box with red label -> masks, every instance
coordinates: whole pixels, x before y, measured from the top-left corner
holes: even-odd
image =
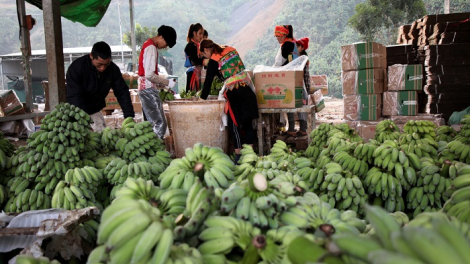
[[[112,88],[106,97],[105,100],[106,104],[105,108],[102,109],[104,110],[121,109],[121,108],[118,101],[116,95],[115,97],[113,90],[112,92]]]
[[[365,95],[344,95],[344,119],[348,120],[352,120],[375,121],[379,119],[381,115],[382,103],[382,94],[369,94]]]
[[[3,91],[0,91],[0,104],[1,108],[3,111],[4,116],[15,115],[20,114],[24,114],[26,113],[23,107],[23,105],[16,94],[13,90],[7,90]]]
[[[303,99],[302,95],[303,91],[303,71],[263,71],[254,73],[256,95],[259,108],[295,108],[302,107],[303,103]]]

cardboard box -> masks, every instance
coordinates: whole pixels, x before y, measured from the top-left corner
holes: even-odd
[[[295,108],[302,107],[303,103],[303,99],[302,95],[303,91],[303,71],[274,71],[270,72],[259,72],[255,73],[255,89],[259,108]]]
[[[105,100],[106,104],[105,108],[102,109],[104,110],[121,109],[121,108],[117,99],[114,94],[114,93],[111,89],[107,96],[106,96]]]
[[[385,69],[387,68],[386,51],[386,47],[380,43],[372,42],[366,42],[364,43],[355,43],[350,45],[342,46],[341,49],[342,71],[358,70],[365,69],[380,68]]]
[[[416,91],[387,91],[389,92],[384,92],[383,97],[383,116],[394,116],[398,115],[403,116],[412,116],[418,114],[418,100]]]
[[[319,112],[325,108],[325,104],[323,96],[321,91],[319,90],[310,95],[309,93],[308,98],[308,105],[315,105],[315,111],[318,112]]]
[[[375,132],[376,125],[381,121],[377,120],[379,121],[359,121],[357,124],[357,129],[359,136],[360,136],[365,140],[363,141],[367,142],[371,139],[373,139],[375,138],[376,130]]]
[[[353,120],[374,121],[379,119],[381,115],[382,101],[381,94],[370,94],[366,95],[344,95],[344,119],[349,120]]]
[[[419,91],[423,89],[423,70],[421,64],[413,65],[405,65],[397,64],[388,67],[388,90],[393,91],[398,91],[407,90],[405,91],[413,90],[417,90]]]
[[[140,112],[142,112],[142,105],[139,101],[138,103],[132,103],[133,107],[135,113]]]
[[[397,124],[398,126],[403,125],[410,120],[426,120],[431,121],[439,127],[445,125],[445,119],[440,117],[439,115],[435,115],[429,114],[421,113],[415,116],[393,116],[392,115],[391,120]]]
[[[324,95],[328,94],[328,80],[327,75],[311,75],[310,77],[311,85],[309,93],[313,93],[318,90],[321,90],[322,94]]]
[[[16,91],[10,90],[3,90],[5,91],[0,91],[0,106],[3,111],[4,116],[7,116],[20,114],[24,114],[26,113],[23,107],[23,106],[15,92]]]
[[[126,72],[121,74],[126,83],[130,90],[131,89],[137,89],[138,87],[138,83],[137,81],[139,76],[138,75],[138,74],[131,72]]]
[[[342,71],[342,81],[343,95],[350,94],[378,94],[383,93],[384,89],[384,85],[386,77],[386,69],[364,69],[366,70],[350,71]]]

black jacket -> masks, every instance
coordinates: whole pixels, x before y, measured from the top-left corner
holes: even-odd
[[[67,87],[67,102],[80,108],[90,115],[100,111],[105,107],[105,99],[112,87],[114,93],[123,111],[124,117],[134,117],[134,111],[128,87],[123,78],[120,69],[113,61],[103,73],[99,73],[92,64],[89,53],[79,58],[72,62],[67,71],[66,77]]]

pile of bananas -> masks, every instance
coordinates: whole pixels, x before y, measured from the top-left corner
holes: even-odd
[[[315,193],[308,192],[301,196],[296,197],[298,201],[296,205],[289,208],[280,215],[280,220],[285,224],[296,227],[303,230],[308,229],[315,230],[319,229],[326,233],[335,232],[359,234],[366,229],[366,225],[365,221],[358,219],[356,211],[348,210],[341,212],[337,209],[331,207],[328,202],[323,202]],[[331,225],[335,228],[332,230],[325,226],[325,224]],[[323,228],[327,228],[330,230],[323,230]]]
[[[465,143],[469,144],[470,140],[470,115],[464,115],[461,121],[461,125],[460,132],[454,139],[454,140],[458,140],[464,143]]]
[[[199,97],[199,96],[196,91],[192,90],[188,91],[187,93],[185,89],[184,91],[180,93],[180,98],[183,99],[190,99],[195,97]]]
[[[19,213],[31,210],[36,210],[47,209],[51,208],[51,197],[41,191],[38,191],[34,189],[27,189],[18,192],[15,196],[10,196],[10,198],[4,206],[4,210],[8,212],[15,212]],[[3,197],[5,200],[5,195],[3,192]]]
[[[459,133],[456,130],[449,126],[444,126],[446,125],[437,127],[436,132],[436,141],[442,141],[449,142],[453,140]]]
[[[342,259],[351,261],[356,263],[398,263],[470,263],[470,258],[468,254],[468,248],[470,248],[470,243],[466,237],[452,224],[447,220],[440,218],[434,218],[430,227],[424,228],[410,224],[402,228],[396,220],[382,209],[378,207],[366,206],[366,217],[374,228],[375,232],[372,236],[358,236],[347,234],[334,235],[332,242],[335,246],[327,246],[327,248],[333,249],[339,249],[334,253],[342,254]]]
[[[30,255],[20,255],[16,258],[16,262],[14,263],[21,264],[60,264],[60,262],[56,260],[49,260],[49,258],[45,257],[41,257],[37,258]]]
[[[125,198],[118,198],[109,206],[103,211],[98,232],[97,247],[93,250],[88,259],[87,263],[146,263],[150,261],[152,263],[167,263],[171,250],[174,241],[173,236],[173,230],[167,227],[161,219],[161,214],[159,210],[143,199],[134,199],[127,197]]]
[[[463,163],[457,163],[455,167],[458,166],[457,170],[457,177],[451,181],[451,186],[447,190],[447,192],[450,197],[444,205],[443,210],[447,215],[453,216],[460,220],[461,222],[470,223],[470,165]]]
[[[348,171],[343,171],[342,167],[337,163],[328,163],[325,167],[326,175],[320,186],[320,197],[322,201],[329,203],[332,208],[336,208],[340,210],[352,210],[362,215],[362,207],[366,202],[368,197],[364,189],[360,178]]]
[[[346,123],[340,123],[342,124],[338,124],[334,125],[334,129],[333,129],[328,132],[328,135],[331,139],[331,137],[335,137],[337,136],[343,138],[343,137],[347,138],[351,142],[363,142],[363,140],[358,134],[355,129],[348,127],[350,126]]]
[[[173,90],[160,89],[159,96],[162,102],[166,101],[170,101],[175,100],[174,94]]]
[[[185,155],[181,158],[172,160],[172,161],[164,172],[160,174],[158,179],[160,183],[161,188],[166,189],[172,187],[179,188],[183,186],[187,186],[184,190],[190,191],[187,187],[190,187],[195,178],[201,178],[204,182],[206,186],[216,188],[227,188],[234,179],[234,173],[235,165],[228,155],[225,154],[221,148],[205,146],[200,143],[196,143],[193,148],[185,148]]]

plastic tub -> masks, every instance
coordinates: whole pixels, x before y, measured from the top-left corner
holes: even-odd
[[[227,154],[228,146],[228,131],[223,127],[222,131],[220,130],[222,125],[221,117],[225,106],[225,101],[221,100],[202,100],[198,101],[192,100],[174,100],[168,102],[170,114],[170,120],[175,148],[175,154],[178,159],[185,155],[185,148],[192,147],[197,143],[201,143],[213,147],[221,147]]]

